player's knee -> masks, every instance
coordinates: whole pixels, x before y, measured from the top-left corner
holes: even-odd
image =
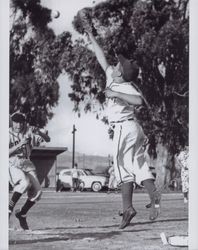
[[[40,190],[42,189],[38,190],[35,196],[30,199],[32,201],[36,202],[40,200],[42,195],[42,190]]]
[[[22,178],[19,182],[16,188],[16,189],[20,191],[20,193],[25,193],[29,187],[30,186],[30,182],[28,178]]]

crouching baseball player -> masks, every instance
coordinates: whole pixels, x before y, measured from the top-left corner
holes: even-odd
[[[86,11],[82,9],[79,13],[85,30],[91,42],[97,59],[106,74],[106,88],[105,92],[107,100],[106,103],[106,109],[109,122],[114,128],[114,136],[113,140],[114,148],[114,166],[115,174],[118,184],[121,185],[123,212],[122,221],[119,228],[122,229],[129,225],[131,220],[137,214],[133,206],[132,198],[133,192],[133,184],[134,182],[145,187],[149,194],[151,200],[150,215],[150,220],[154,220],[158,217],[160,202],[160,195],[155,186],[154,182],[154,178],[145,158],[145,149],[144,144],[147,139],[142,128],[135,117],[134,111],[135,107],[141,105],[143,101],[143,98],[139,92],[133,87],[133,83],[137,78],[139,71],[137,64],[128,60],[122,55],[117,55],[118,61],[117,66],[110,66],[107,61],[103,50],[98,43],[95,38],[92,31],[92,26],[89,22]]]
[[[11,117],[12,125],[9,131],[9,179],[10,183],[13,187],[13,194],[9,203],[9,218],[16,204],[22,195],[27,191],[27,195],[28,197],[25,203],[21,209],[15,212],[15,215],[19,222],[22,229],[27,230],[29,229],[26,219],[26,214],[30,209],[40,198],[42,193],[40,184],[37,177],[36,170],[34,165],[30,159],[31,150],[32,146],[38,145],[40,141],[44,140],[49,143],[50,139],[49,136],[36,128],[27,125],[25,120],[25,116],[21,113],[14,113]]]

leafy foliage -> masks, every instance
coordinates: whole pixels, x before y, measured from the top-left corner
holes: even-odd
[[[16,111],[20,111],[25,113],[30,124],[40,127],[44,127],[53,115],[51,108],[58,104],[59,90],[57,79],[61,72],[60,63],[59,64],[63,48],[71,46],[71,35],[66,33],[56,37],[54,33],[47,25],[51,20],[51,10],[45,8],[40,5],[40,0],[12,0],[11,5],[12,15],[11,15],[10,44],[10,114]]]

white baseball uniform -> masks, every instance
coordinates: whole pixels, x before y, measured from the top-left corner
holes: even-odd
[[[125,101],[117,98],[108,98],[106,105],[106,114],[110,123],[113,124],[114,130],[114,136],[113,140],[114,150],[113,148],[115,174],[118,184],[119,185],[123,183],[130,182],[135,182],[141,186],[141,182],[147,179],[154,179],[153,175],[149,168],[145,155],[145,143],[147,140],[142,128],[135,118],[134,109],[135,111],[135,106],[129,104]],[[139,92],[131,85],[131,82],[117,83],[114,82],[112,77],[113,67],[109,66],[106,71],[106,78],[107,80],[106,87],[114,91],[128,94],[141,96]]]
[[[21,140],[25,138],[29,138],[30,142],[26,145],[25,145],[13,153],[9,158],[9,180],[14,189],[14,191],[21,193],[25,193],[27,191],[28,196],[31,201],[34,201],[39,199],[41,195],[41,187],[36,174],[36,169],[34,165],[30,159],[31,149],[33,146],[38,145],[38,142],[41,141],[41,137],[37,135],[36,135],[32,132],[33,128],[34,127],[25,127],[23,131],[19,133],[16,133],[11,127],[9,130],[9,148],[13,147],[13,146],[18,144]]]

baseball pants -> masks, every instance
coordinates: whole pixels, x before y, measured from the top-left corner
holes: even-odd
[[[118,185],[123,184],[121,183],[134,182],[141,186],[142,181],[149,179],[155,179],[153,176],[145,157],[145,142],[147,138],[144,133],[142,128],[139,123],[134,120],[126,120],[126,121],[114,123],[115,127],[114,128],[113,148],[114,162],[114,166],[115,174],[118,184]]]
[[[12,186],[14,191],[22,194],[26,192],[27,191],[28,198],[32,201],[36,201],[40,199],[42,193],[41,188],[41,186],[37,177],[35,167],[31,161],[29,160],[28,166],[28,170],[24,169],[26,168],[21,169],[19,165],[20,164],[20,160],[18,161],[14,161],[19,164],[15,165],[14,166],[13,161],[12,161],[9,166],[9,181]],[[29,167],[32,165],[32,168]]]

